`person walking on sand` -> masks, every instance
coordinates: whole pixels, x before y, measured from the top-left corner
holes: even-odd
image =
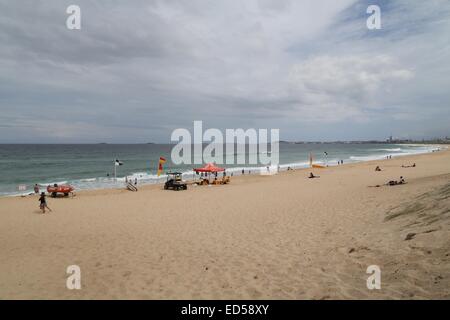
[[[52,211],[48,206],[46,200],[46,196],[44,192],[42,192],[40,198],[39,197],[40,205],[40,209],[41,209],[44,214],[45,212],[46,207],[50,212]]]

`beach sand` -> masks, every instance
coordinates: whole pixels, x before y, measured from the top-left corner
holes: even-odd
[[[47,199],[53,213],[40,214],[37,197],[0,198],[0,299],[391,299],[450,298],[450,150],[427,154],[313,170],[321,178],[307,179],[310,169],[283,172],[275,176],[249,176],[233,178],[230,185],[189,187],[187,191],[164,191],[161,186],[148,186],[134,193],[124,190],[102,190],[78,193],[76,197],[67,199]],[[81,290],[67,290],[66,284],[68,265],[78,265],[81,269]],[[381,290],[367,290],[368,265],[378,265],[381,270]],[[367,187],[396,179],[403,175],[408,183],[400,186]],[[401,164],[408,164],[417,163],[417,168],[401,168]],[[375,165],[380,165],[383,172],[374,172]]]

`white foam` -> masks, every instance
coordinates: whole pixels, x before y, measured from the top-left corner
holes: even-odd
[[[385,151],[396,152],[400,152],[403,150],[400,148],[388,148],[384,149],[375,149],[378,151]]]

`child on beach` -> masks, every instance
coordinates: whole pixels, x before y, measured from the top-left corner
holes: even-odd
[[[44,192],[42,192],[40,198],[39,197],[40,204],[40,208],[44,214],[45,212],[45,208],[47,208],[50,212],[52,211],[48,206],[46,202],[46,196]]]

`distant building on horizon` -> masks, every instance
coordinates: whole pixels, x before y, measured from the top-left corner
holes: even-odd
[[[387,140],[388,143],[392,143],[393,142],[393,138],[391,134]]]

